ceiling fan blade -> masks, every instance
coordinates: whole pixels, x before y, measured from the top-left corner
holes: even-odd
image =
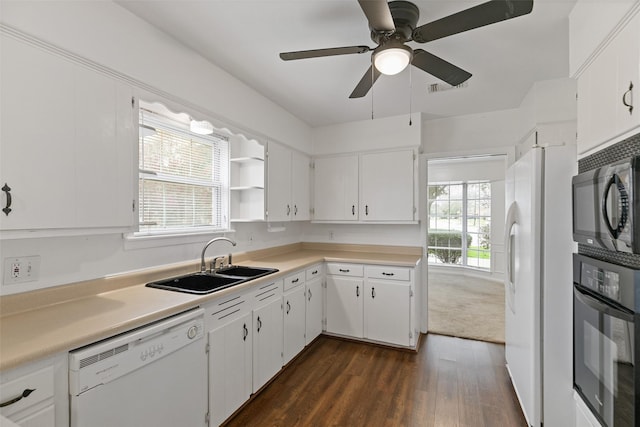
[[[415,49],[412,62],[413,65],[453,86],[459,85],[471,77],[472,74],[436,56],[421,49]]]
[[[381,74],[372,64],[367,71],[363,76],[349,97],[350,99],[364,97],[368,92]]]
[[[346,47],[341,47],[309,50],[289,52],[284,52],[279,55],[282,60],[292,60],[340,55],[351,54],[359,54],[368,52],[372,49],[367,46],[350,46]]]
[[[370,29],[378,31],[387,31],[391,32],[395,31],[395,26],[392,15],[386,0],[358,0],[361,7],[368,20]]]
[[[416,28],[413,32],[413,40],[419,43],[424,43],[491,24],[528,14],[532,11],[533,5],[533,0],[492,0],[487,2],[423,25]]]

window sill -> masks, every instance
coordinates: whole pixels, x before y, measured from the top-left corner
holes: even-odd
[[[165,234],[151,234],[129,233],[123,234],[124,246],[124,250],[133,250],[158,247],[162,247],[198,243],[205,243],[212,238],[220,235],[224,236],[230,233],[236,232],[232,229],[220,231],[202,231],[169,233]]]

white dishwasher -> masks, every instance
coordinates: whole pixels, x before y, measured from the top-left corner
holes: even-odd
[[[207,425],[208,390],[207,385],[207,363],[204,333],[203,309],[196,309],[152,324],[101,342],[70,352],[69,359],[70,417],[72,427],[139,427],[144,426],[165,427],[195,427]]]

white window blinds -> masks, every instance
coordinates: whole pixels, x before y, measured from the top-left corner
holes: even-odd
[[[185,232],[202,230],[228,230],[229,194],[229,155],[228,138],[220,135],[199,135],[190,131],[187,124],[141,108],[140,114],[139,163],[139,232],[144,233]]]

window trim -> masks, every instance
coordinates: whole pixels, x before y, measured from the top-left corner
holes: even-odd
[[[468,234],[468,198],[468,184],[492,184],[492,180],[476,180],[474,181],[460,181],[440,182],[427,183],[427,196],[429,195],[428,188],[432,186],[443,185],[449,186],[456,185],[462,185],[462,199],[453,199],[462,201],[461,213],[462,219],[462,228],[461,232],[462,236],[461,242],[465,242]],[[492,273],[493,271],[493,265],[491,262],[491,249],[489,249],[489,267],[484,267],[468,264],[468,258],[467,249],[464,245],[460,248],[461,254],[460,264],[436,263],[432,265],[463,268],[469,268]],[[431,212],[427,208],[427,236],[426,247],[427,263],[429,256],[429,249],[437,249],[442,247],[429,246],[428,234],[431,228]],[[427,197],[427,203],[437,201],[437,199],[430,199]],[[488,200],[493,203],[493,193]],[[481,233],[472,232],[471,234],[480,235]],[[474,199],[473,200],[486,200],[488,199]],[[488,218],[491,220],[491,214]],[[452,201],[449,196],[449,201]],[[482,217],[487,217],[483,215]]]
[[[142,169],[138,158],[136,180],[137,208],[135,217],[135,231],[124,234],[125,246],[130,246],[126,242],[143,241],[167,241],[172,238],[180,240],[193,236],[217,235],[232,232],[230,220],[230,161],[230,134],[220,129],[214,128],[213,136],[227,144],[226,149],[227,154],[226,163],[226,192],[224,180],[220,181],[213,179],[199,184],[227,194],[222,206],[224,213],[223,227],[216,227],[215,225],[171,228],[152,230],[140,230],[141,225],[140,220],[142,202],[139,195],[140,181],[146,179],[164,182],[191,185],[198,185],[197,179],[186,179],[153,171]],[[185,113],[174,113],[162,104],[140,100],[139,111],[144,111],[151,115],[150,122],[158,122],[154,125],[197,141],[212,143],[207,138],[189,131],[186,121],[192,118]],[[138,133],[136,152],[140,151],[140,138]],[[140,115],[138,114],[138,127],[143,129],[144,125],[140,123]],[[212,214],[217,208],[212,205]],[[158,244],[150,246],[163,246],[163,244]],[[157,111],[153,109],[157,107]]]

